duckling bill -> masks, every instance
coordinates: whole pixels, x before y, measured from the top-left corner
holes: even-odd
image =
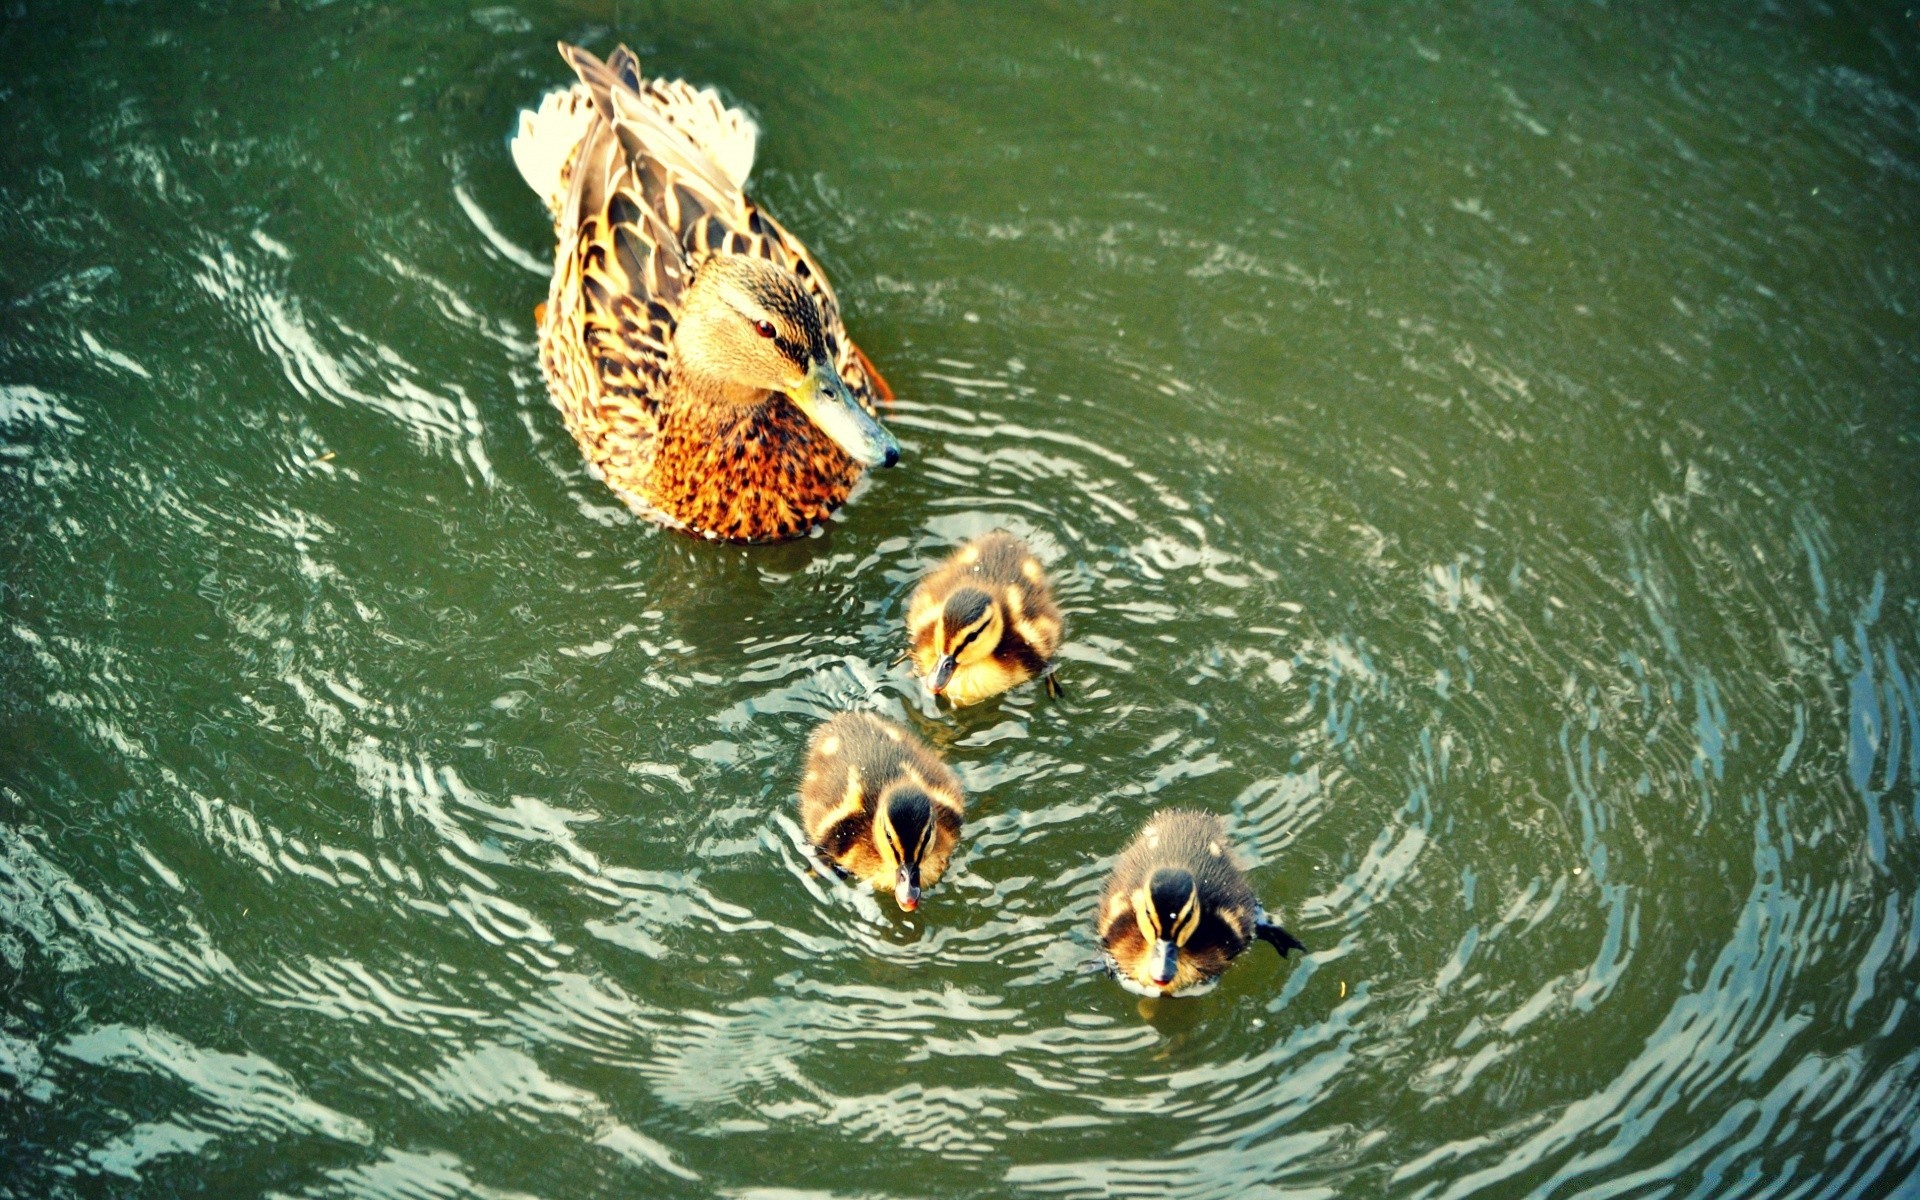
[[[900,909],[911,913],[944,873],[962,830],[965,799],[958,777],[930,747],[902,727],[868,713],[841,713],[820,726],[811,737],[799,799],[802,827],[815,848],[841,872],[892,893]]]
[[[911,658],[929,690],[958,706],[973,704],[1042,675],[1052,693],[1059,691],[1052,677],[1052,659],[1062,639],[1063,623],[1042,564],[1023,541],[1007,531],[994,531],[967,543],[925,577],[913,593],[907,611]]]
[[[1306,948],[1289,932],[1267,919],[1234,859],[1223,822],[1212,814],[1172,809],[1156,814],[1118,857],[1102,896],[1098,921],[1100,937],[1116,977],[1130,990],[1149,996],[1172,996],[1205,991],[1255,939],[1269,941],[1285,958],[1291,950]]]

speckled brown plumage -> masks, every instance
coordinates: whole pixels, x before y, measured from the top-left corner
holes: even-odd
[[[781,396],[755,409],[714,413],[676,411],[666,415],[656,434],[655,467],[651,482],[651,499],[685,524],[728,541],[766,541],[794,537],[829,517],[861,475],[858,466],[828,439],[818,436],[812,423]]]

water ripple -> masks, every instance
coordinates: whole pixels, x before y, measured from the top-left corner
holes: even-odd
[[[537,4],[447,12],[334,5],[268,16],[118,8],[21,24],[6,92],[20,168],[0,180],[9,334],[0,340],[0,972],[0,1087],[14,1192],[217,1190],[311,1197],[670,1195],[1660,1196],[1898,1194],[1919,1159],[1916,572],[1910,544],[1912,257],[1898,255],[1920,147],[1893,24],[1861,14],[1502,10],[1491,23],[1440,13],[1249,12],[1155,34],[1125,14],[973,17],[925,7],[732,27],[689,9],[650,24],[642,54],[767,105],[758,196],[817,249],[900,398],[887,415],[909,452],[815,538],[752,550],[691,543],[639,525],[583,468],[539,381],[530,317],[547,223],[498,148],[514,107],[554,80],[553,38],[612,39]],[[1100,974],[1091,917],[1112,853],[1158,807],[1221,812],[1262,901],[1309,945],[1285,963],[1258,945],[1203,999],[1141,1002]],[[934,743],[969,788],[968,836],[916,914],[814,868],[793,814],[805,735],[845,707],[886,713]],[[964,539],[1003,526],[1026,538],[1052,574],[1069,625],[1059,702],[1033,687],[954,713],[896,662],[914,581]],[[76,74],[75,44],[129,68]]]

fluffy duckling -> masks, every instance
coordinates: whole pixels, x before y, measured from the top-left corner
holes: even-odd
[[[1255,937],[1270,943],[1285,957],[1291,949],[1306,949],[1295,937],[1266,917],[1233,857],[1223,821],[1211,814],[1171,809],[1156,814],[1117,859],[1102,897],[1098,921],[1100,936],[1116,975],[1129,990],[1154,997],[1205,991]]]
[[[871,714],[849,712],[836,715],[818,728],[811,737],[799,802],[802,826],[811,842],[838,870],[882,890],[891,889],[900,909],[910,912],[917,908],[923,891],[939,881],[957,844],[963,824],[964,791],[956,775],[924,742],[899,726]]]
[[[1045,676],[1050,695],[1060,694],[1050,663],[1062,639],[1063,623],[1042,565],[1023,540],[1001,529],[969,541],[922,580],[910,599],[906,617],[914,666],[935,696],[945,695],[956,707],[973,704],[1039,676]]]

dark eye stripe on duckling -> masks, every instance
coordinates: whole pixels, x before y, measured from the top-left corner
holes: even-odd
[[[1202,917],[1194,884],[1190,877],[1177,879],[1156,876],[1144,890],[1143,902],[1138,905],[1137,911],[1144,920],[1143,935],[1153,938],[1166,938],[1183,945],[1198,928]],[[1171,918],[1163,919],[1162,910],[1172,910]]]
[[[1194,898],[1190,896],[1185,906],[1177,917],[1174,938],[1176,942],[1183,945],[1190,940],[1199,927],[1202,915],[1199,907]]]
[[[986,622],[982,621],[966,631],[959,641],[948,648],[948,653],[956,657],[978,638],[987,628]]]
[[[991,626],[992,599],[980,591],[957,595],[942,616],[942,635],[947,641],[946,652],[956,657]]]

